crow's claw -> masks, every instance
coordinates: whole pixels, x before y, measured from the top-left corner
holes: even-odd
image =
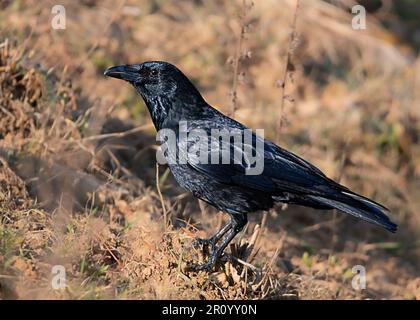
[[[210,239],[202,239],[197,237],[197,239],[196,237],[192,243],[193,248],[197,249],[204,248],[202,249],[207,249],[210,247],[212,250],[214,246],[213,240],[212,242]]]
[[[209,262],[208,263],[198,264],[191,263],[191,264],[187,266],[187,270],[191,272],[199,272],[201,271],[209,273],[213,270],[214,264]]]
[[[203,271],[209,273],[213,270],[214,266],[215,266],[218,255],[218,251],[213,238],[207,239],[195,238],[192,244],[193,248],[198,249],[202,249],[204,255],[209,257],[208,262],[200,264],[191,263],[187,268],[188,271],[195,272]]]

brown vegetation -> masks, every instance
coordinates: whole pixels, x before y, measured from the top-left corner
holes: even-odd
[[[51,30],[51,1],[3,1],[0,13],[0,298],[102,299],[106,298],[155,299],[347,299],[420,298],[420,201],[418,195],[420,184],[420,61],[414,48],[383,26],[383,19],[395,24],[396,17],[387,6],[369,18],[367,30],[357,31],[350,28],[352,16],[344,9],[353,1],[341,1],[342,7],[316,0],[301,0],[293,28],[296,0],[256,2],[252,7],[247,1],[118,1],[63,1],[67,15],[67,29]],[[203,205],[176,185],[166,168],[161,166],[156,179],[154,131],[143,103],[128,85],[104,79],[102,72],[108,66],[125,63],[136,63],[151,59],[172,61],[194,80],[208,101],[252,128],[264,128],[266,136],[311,161],[331,177],[390,208],[393,218],[401,227],[396,235],[340,214],[289,206],[249,216],[250,223],[224,256],[216,272],[210,275],[189,273],[184,269],[188,261],[203,259],[202,253],[191,249],[193,237],[211,235],[226,217]],[[359,264],[367,268],[367,289],[360,291],[352,289],[352,267]],[[64,265],[68,283],[65,290],[53,290],[51,268],[55,265]],[[296,33],[288,47],[291,29]]]

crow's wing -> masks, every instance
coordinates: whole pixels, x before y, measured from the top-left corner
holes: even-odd
[[[270,141],[263,140],[264,149],[263,154],[264,167],[262,173],[258,175],[252,175],[246,174],[251,164],[249,150],[258,155],[260,151],[254,142],[262,138],[254,135],[252,144],[244,145],[241,149],[230,145],[225,149],[230,149],[230,163],[203,163],[197,157],[191,156],[189,151],[188,163],[191,167],[200,172],[223,184],[240,186],[244,188],[253,189],[269,193],[274,197],[288,195],[289,201],[293,203],[318,207],[335,208],[356,217],[383,227],[395,233],[397,227],[388,217],[385,213],[388,209],[377,203],[356,193],[326,177],[320,170],[308,162],[294,154],[281,148]],[[219,149],[221,143],[210,139],[209,145],[213,145],[215,151]]]
[[[235,130],[242,132],[243,138],[242,141],[243,145],[239,148],[233,148],[231,143],[226,149],[230,148],[230,162],[225,164],[205,163],[191,157],[192,153],[190,151],[195,144],[189,141],[188,144],[189,165],[198,171],[209,176],[222,183],[239,185],[243,187],[256,189],[261,191],[270,193],[297,192],[310,193],[315,192],[314,187],[330,183],[334,185],[340,186],[333,181],[329,179],[317,168],[305,160],[267,140],[253,133],[251,139],[244,137],[244,135],[252,131],[240,123],[222,114],[216,110],[210,107],[213,111],[208,119],[196,119],[188,124],[191,126],[187,130],[204,129],[207,133],[212,129],[217,129],[221,130],[226,129],[231,132]],[[263,173],[256,175],[252,175],[246,174],[249,167],[252,163],[252,155],[259,155],[258,160],[264,161]],[[209,147],[218,150],[220,141],[210,140]],[[263,152],[261,149],[261,144],[263,147]]]
[[[207,142],[207,150],[200,149],[198,142],[188,141],[188,163],[191,167],[200,172],[223,184],[232,185],[238,185],[244,187],[258,190],[269,193],[276,192],[276,184],[268,177],[263,174],[255,175],[248,175],[247,171],[253,166],[251,156],[252,154],[256,155],[259,151],[255,148],[255,144],[247,144],[242,147],[228,141],[225,143],[213,137],[209,136]],[[203,151],[207,151],[207,157],[201,158],[202,153],[197,154],[198,150]],[[264,154],[259,154],[260,158],[264,161]]]
[[[236,145],[230,142],[224,144],[219,140],[208,137],[207,143],[208,147],[208,157],[204,159],[197,155],[197,150],[203,150],[198,147],[199,143],[196,141],[188,141],[188,163],[191,167],[221,183],[233,185],[238,185],[245,188],[249,188],[273,194],[280,194],[286,191],[293,193],[297,192],[306,193],[311,193],[315,191],[314,187],[325,184],[328,180],[322,172],[308,162],[297,156],[258,136],[253,133],[251,141],[247,143],[246,139],[242,139],[242,145]],[[255,161],[263,161],[263,169],[261,173],[256,175],[248,174],[250,168],[255,165]],[[220,161],[215,163],[212,159],[217,159]],[[257,146],[264,146],[262,150]]]

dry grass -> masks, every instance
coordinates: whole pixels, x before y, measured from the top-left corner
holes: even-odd
[[[111,1],[63,1],[67,11],[67,30],[50,30],[52,1],[12,1],[1,5],[0,24],[0,298],[98,299],[102,298],[253,299],[420,298],[420,222],[418,192],[420,172],[420,114],[418,102],[420,64],[411,48],[404,44],[372,17],[365,32],[350,29],[351,16],[343,10],[322,1],[301,0],[294,28],[295,0],[285,1],[281,7],[274,1],[257,1],[251,9],[248,2],[143,2],[120,1],[115,9]],[[396,236],[347,217],[296,207],[277,208],[266,214],[250,215],[250,223],[224,257],[216,272],[210,276],[186,272],[185,266],[190,261],[204,258],[200,252],[191,249],[192,238],[214,232],[226,217],[216,214],[212,208],[199,206],[196,200],[179,189],[165,167],[156,172],[154,132],[143,104],[130,87],[102,78],[103,68],[119,63],[134,63],[151,59],[169,60],[180,66],[198,85],[208,101],[226,113],[234,111],[237,119],[254,128],[264,128],[267,136],[303,156],[346,185],[390,207],[393,219],[401,225]],[[357,264],[365,265],[367,272],[367,290],[357,291],[351,288],[351,267]],[[65,266],[68,284],[65,290],[53,290],[51,286],[51,267],[58,264]],[[292,80],[285,93],[296,101],[285,104],[284,110],[288,123],[277,136],[282,102],[287,101],[282,83],[289,64],[295,69],[285,77]],[[300,40],[288,46],[291,28]]]

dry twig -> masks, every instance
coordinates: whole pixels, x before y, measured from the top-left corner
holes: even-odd
[[[285,94],[286,92],[287,80],[290,73],[289,72],[291,68],[291,60],[294,48],[296,37],[296,25],[299,7],[300,5],[300,0],[296,0],[296,4],[295,9],[293,20],[291,27],[291,33],[289,39],[287,50],[285,65],[284,71],[283,78],[278,86],[282,89],[282,95],[280,105],[280,118],[277,124],[276,137],[276,141],[280,140],[279,139],[280,131],[284,124],[285,124],[286,120],[284,112],[284,101],[289,97]]]

